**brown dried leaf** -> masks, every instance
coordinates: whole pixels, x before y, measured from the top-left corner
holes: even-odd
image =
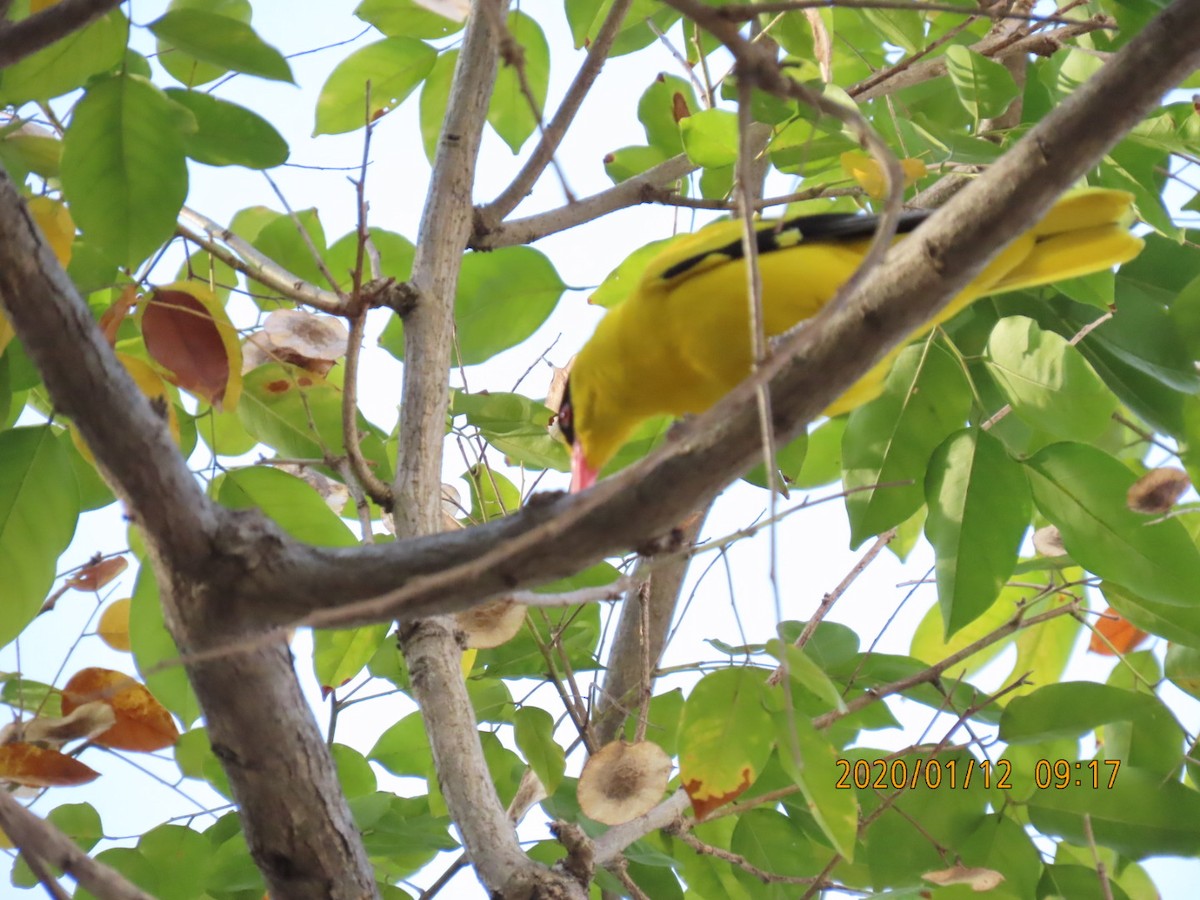
[[[112,581],[128,568],[128,562],[124,556],[119,555],[105,558],[97,556],[84,566],[73,576],[67,579],[65,584],[69,587],[82,591],[97,592]]]
[[[980,867],[967,867],[960,865],[956,865],[950,868],[943,870],[928,872],[922,875],[923,879],[940,886],[963,884],[968,885],[976,892],[990,891],[1005,881],[1005,877],[997,871]]]
[[[487,602],[479,606],[454,614],[458,628],[465,634],[465,647],[475,649],[490,649],[501,645],[515,637],[525,622],[526,606],[511,599],[503,598]]]
[[[0,781],[38,788],[58,786],[74,786],[88,783],[99,777],[99,773],[75,759],[56,750],[42,748],[30,743],[17,742],[0,746]]]
[[[1043,556],[1050,558],[1066,556],[1067,552],[1063,543],[1061,533],[1056,526],[1050,525],[1036,529],[1032,538],[1033,545],[1036,551]]]
[[[348,332],[340,320],[325,316],[319,316],[300,310],[281,309],[273,312],[266,318],[263,329],[274,348],[290,352],[301,358],[320,361],[333,361],[345,356],[348,344]]]
[[[577,797],[582,811],[591,818],[604,824],[615,825],[629,821],[649,811],[662,799],[670,776],[671,758],[656,744],[646,741],[633,744],[619,740],[608,744],[589,759],[583,769],[577,787]]]
[[[26,742],[51,745],[56,748],[72,740],[90,740],[106,731],[114,725],[116,720],[115,713],[107,704],[99,701],[93,701],[78,707],[65,716],[59,717],[37,717],[22,724],[23,738]]]
[[[155,289],[142,315],[143,336],[147,351],[153,360],[167,372],[172,382],[217,407],[234,408],[241,389],[241,353],[236,332],[214,294],[202,285],[186,282]]]
[[[96,743],[116,749],[144,752],[163,749],[174,744],[180,736],[171,716],[143,685],[124,674],[113,670],[93,667],[81,670],[72,677],[63,690],[62,710],[67,713],[86,703],[99,701],[111,706],[117,723],[107,731],[94,739]]]
[[[124,287],[120,295],[100,317],[100,326],[110,346],[115,346],[117,340],[119,327],[139,300],[136,284],[129,284]]]
[[[1133,484],[1127,492],[1127,507],[1133,511],[1150,515],[1160,515],[1168,512],[1191,485],[1188,475],[1181,469],[1169,467],[1163,467],[1150,470]]]

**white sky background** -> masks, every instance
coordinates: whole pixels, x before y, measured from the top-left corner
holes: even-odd
[[[567,292],[549,320],[527,343],[467,372],[470,389],[509,390],[537,357],[558,339],[547,359],[560,367],[584,343],[601,314],[585,302],[589,291],[634,248],[696,224],[691,211],[643,205],[538,242],[566,283],[581,289]],[[328,171],[285,167],[271,173],[294,209],[318,206],[329,244],[356,226],[354,179],[361,156],[362,133],[311,138],[316,94],[331,69],[352,50],[345,45],[291,59],[299,88],[241,75],[219,89],[217,95],[254,109],[274,124],[290,143],[292,165],[338,167]],[[701,583],[663,662],[668,665],[724,659],[704,639],[762,642],[773,636],[776,617],[769,576],[770,536],[764,534],[730,548],[727,569],[719,562]],[[611,186],[601,162],[605,152],[646,141],[636,114],[636,99],[659,71],[685,75],[665,47],[611,60],[557,156],[573,193],[579,198]],[[83,760],[103,774],[90,786],[49,791],[33,807],[42,814],[63,803],[90,802],[100,811],[107,835],[135,837],[167,818],[203,810],[214,796],[199,782],[184,782],[180,788],[196,804],[134,767],[147,762],[143,755],[88,751]],[[783,619],[804,619],[849,570],[866,546],[853,553],[840,500],[789,516],[775,531]],[[415,238],[430,171],[420,145],[416,95],[376,125],[368,181],[370,223]],[[31,625],[18,644],[0,650],[0,669],[60,685],[75,671],[91,664],[132,671],[130,656],[110,650],[95,636],[84,636],[59,674],[73,637],[84,632],[96,606],[92,596],[69,592],[54,611]],[[364,27],[351,15],[358,0],[328,0],[318,6],[277,0],[256,0],[254,24],[260,35],[288,55],[354,38]],[[857,629],[865,646],[875,639],[909,589],[897,586],[924,577],[933,557],[923,541],[905,566],[885,552],[864,572],[828,617]],[[253,204],[281,207],[261,173],[192,164],[189,206],[224,224],[240,209]],[[362,362],[360,402],[367,417],[387,430],[394,426],[402,366],[369,341]],[[561,4],[541,1],[522,6],[543,25],[553,54],[548,110],[553,110],[584,54],[573,51]],[[337,739],[365,753],[385,728],[413,709],[408,700],[392,698],[354,706],[339,719]],[[76,567],[96,552],[112,553],[127,547],[122,516],[116,507],[86,517],[59,569]],[[709,518],[705,535],[716,537],[742,528],[766,511],[767,493],[739,482],[723,494]],[[518,169],[520,161],[489,131],[485,136],[475,195],[480,202],[494,198]],[[920,586],[877,646],[881,652],[906,653],[914,625],[936,600],[933,585]],[[1149,864],[1166,898],[1189,896],[1200,875],[1199,862],[1165,860]],[[893,709],[911,726],[903,733],[878,732],[865,736],[869,745],[896,748],[910,744],[929,721],[926,708],[893,700]],[[551,171],[517,213],[521,215],[559,206],[564,200],[558,180]],[[1200,705],[1171,687],[1164,693],[1189,733],[1200,731]],[[309,690],[322,729],[329,718],[302,650],[309,642],[298,636],[299,674]],[[1113,662],[1082,654],[1067,676],[1103,681]],[[166,2],[138,0],[132,5],[134,23],[145,25],[161,14]],[[539,364],[520,387],[523,394],[544,395],[551,371]],[[443,897],[484,896],[472,874],[458,876]],[[115,598],[131,594],[134,576],[128,572],[105,596]],[[457,452],[448,452],[445,475],[453,481],[465,468]],[[541,821],[530,821],[521,833],[533,841],[548,837]],[[171,761],[153,766],[158,776],[173,784],[179,773]],[[712,557],[698,559],[683,597],[687,597]],[[567,476],[549,473],[539,489],[566,488]],[[134,47],[153,53],[150,34],[135,28]],[[159,281],[170,281],[181,256],[168,259]],[[994,688],[1012,663],[1007,653],[996,670]],[[383,787],[398,781],[376,767]],[[377,312],[375,336],[387,317]],[[379,38],[372,29],[357,44]],[[0,897],[13,890],[3,880]]]

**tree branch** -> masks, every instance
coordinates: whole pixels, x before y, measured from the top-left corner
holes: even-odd
[[[594,220],[610,212],[647,202],[655,202],[662,188],[698,169],[685,155],[681,154],[656,165],[648,170],[613,187],[584,199],[545,212],[514,220],[483,230],[476,229],[469,246],[477,251],[530,243],[538,239]]]
[[[453,334],[453,305],[462,256],[473,222],[472,191],[480,142],[497,69],[498,31],[507,9],[507,0],[474,0],[455,71],[419,233],[411,283],[417,294],[416,306],[404,319],[405,356],[399,449],[393,493],[397,538],[437,534],[441,521],[441,473]],[[562,897],[581,896],[582,887],[530,860],[520,848],[513,825],[498,797],[484,757],[471,704],[459,666],[460,652],[452,620],[438,617],[401,630],[400,644],[413,675],[413,693],[423,716],[442,792],[477,874],[493,893],[515,899],[532,895],[538,884]]]
[[[248,242],[194,210],[184,206],[178,218],[187,225],[180,225],[179,233],[249,278],[295,301],[331,314],[342,315],[346,312],[345,305],[336,293],[317,287],[288,271],[261,253]]]
[[[585,60],[567,91],[556,114],[546,126],[539,142],[530,157],[509,186],[491,203],[479,208],[476,213],[479,223],[477,230],[489,231],[497,225],[529,194],[556,151],[603,66],[633,0],[615,0],[590,46]]]
[[[648,699],[653,687],[653,672],[660,660],[678,601],[679,594],[691,559],[691,553],[678,553],[664,563],[651,556],[642,557],[632,578],[635,587],[626,594],[611,649],[605,662],[605,677],[592,717],[597,743],[602,745],[616,738],[631,706]],[[711,505],[692,516],[682,525],[680,539],[683,547],[691,547],[697,539]],[[651,672],[648,682],[642,660],[648,659]],[[647,615],[641,615],[644,605]]]
[[[0,29],[0,69],[7,68],[95,21],[120,5],[121,0],[62,0],[56,4]]]
[[[8,174],[0,167],[0,301],[24,347],[41,374],[57,411],[71,417],[93,454],[98,466],[156,550],[187,571],[194,571],[211,551],[210,536],[218,531],[218,512],[205,496],[170,438],[164,417],[154,410],[111,350],[85,304],[47,246]]]
[[[0,790],[0,829],[31,862],[36,859],[72,877],[80,885],[104,900],[154,900],[149,895],[111,868],[92,859],[72,841],[56,828],[24,807],[7,791]]]

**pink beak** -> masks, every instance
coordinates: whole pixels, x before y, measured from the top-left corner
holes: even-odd
[[[585,490],[593,485],[597,481],[598,471],[587,462],[582,446],[577,442],[571,449],[572,479],[570,489],[570,493],[577,493]]]

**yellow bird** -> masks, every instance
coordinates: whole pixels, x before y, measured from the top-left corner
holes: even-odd
[[[641,422],[654,415],[698,413],[708,408],[751,372],[751,339],[740,221],[720,221],[671,243],[649,263],[634,292],[608,313],[574,361],[557,421],[572,450],[572,492],[586,489]],[[1066,194],[1041,221],[1002,251],[950,304],[909,338],[917,337],[982,296],[1035,286],[1104,270],[1134,258],[1144,243],[1130,233],[1132,194],[1116,190],[1085,188]],[[765,333],[775,337],[816,314],[851,276],[863,257],[879,220],[875,215],[827,214],[756,223]],[[878,396],[898,347],[824,411],[829,417],[847,412]],[[911,232],[932,211],[915,211],[902,216],[900,233]]]

